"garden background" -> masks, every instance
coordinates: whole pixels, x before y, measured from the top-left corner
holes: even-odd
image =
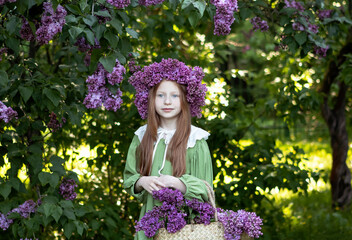
[[[127,151],[135,130],[143,124],[133,103],[134,91],[127,79],[139,68],[164,58],[176,58],[193,67],[200,66],[205,70],[204,82],[209,88],[202,118],[193,120],[193,124],[211,132],[208,142],[212,154],[217,205],[225,209],[254,211],[263,218],[263,239],[349,239],[352,234],[350,157],[348,137],[351,133],[352,39],[352,1],[276,1],[182,0],[106,0],[70,0],[45,2],[41,0],[0,0],[0,228],[0,239],[133,239],[134,223],[138,216],[139,203],[124,191],[122,177]],[[101,85],[99,76],[112,80]]]

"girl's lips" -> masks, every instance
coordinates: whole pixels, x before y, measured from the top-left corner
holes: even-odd
[[[174,110],[171,108],[162,108],[162,110],[168,112]]]

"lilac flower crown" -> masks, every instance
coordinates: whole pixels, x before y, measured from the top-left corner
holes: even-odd
[[[129,79],[129,81],[136,90],[136,94],[134,102],[142,119],[146,119],[148,112],[148,98],[149,90],[163,80],[171,80],[183,85],[186,85],[187,93],[186,98],[190,106],[191,115],[200,118],[201,116],[201,106],[205,106],[206,85],[201,83],[204,76],[202,68],[197,66],[192,69],[179,60],[170,58],[168,59],[164,59],[159,63],[153,63],[134,73]]]

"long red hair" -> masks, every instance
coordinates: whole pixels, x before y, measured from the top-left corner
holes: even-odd
[[[186,87],[177,83],[176,83],[180,93],[181,110],[177,120],[177,127],[169,145],[167,151],[167,158],[172,164],[173,172],[173,176],[180,177],[186,172],[186,157],[187,143],[191,129],[191,119],[190,108],[186,98]],[[155,107],[155,101],[156,93],[160,84],[160,83],[149,90],[148,101],[148,105],[147,128],[142,140],[136,151],[137,160],[137,167],[141,175],[146,176],[150,174],[152,163],[152,156],[155,142],[157,141],[157,130],[161,123],[159,114],[157,114]]]

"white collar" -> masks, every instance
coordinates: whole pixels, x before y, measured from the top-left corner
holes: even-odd
[[[200,128],[191,125],[191,131],[187,144],[187,148],[191,148],[195,146],[197,140],[199,140],[203,139],[207,140],[210,134],[206,131]],[[174,130],[169,130],[159,127],[158,130],[158,139],[161,133],[166,134],[164,138],[166,143],[166,140],[168,144],[175,132],[175,128]],[[142,125],[136,132],[135,130],[135,135],[137,135],[139,139],[140,143],[141,142],[145,133],[147,126],[148,125]]]

